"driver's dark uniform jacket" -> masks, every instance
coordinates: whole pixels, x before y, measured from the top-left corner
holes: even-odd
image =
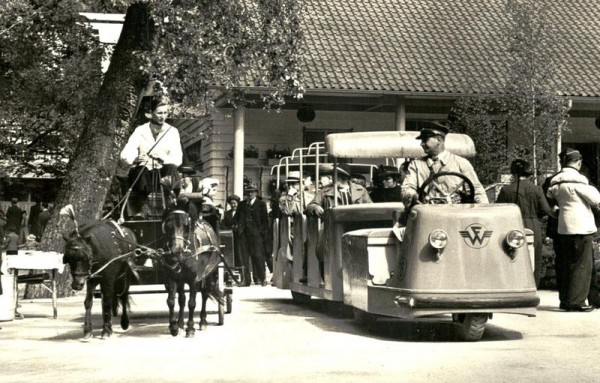
[[[434,159],[428,156],[413,161],[408,165],[407,173],[401,188],[402,200],[406,206],[410,206],[413,200],[413,196],[417,194],[417,190],[434,174],[442,172],[453,172],[462,174],[472,182],[474,187],[474,197],[475,203],[488,203],[488,199],[484,189],[479,180],[470,162],[465,158],[452,154],[448,150],[444,150]],[[454,176],[440,176],[431,183],[425,191],[425,194],[431,197],[446,197],[447,194],[453,192],[457,189],[464,183],[464,179]]]

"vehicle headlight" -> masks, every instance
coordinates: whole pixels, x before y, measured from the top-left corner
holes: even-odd
[[[526,242],[526,237],[524,233],[519,230],[512,230],[507,234],[506,238],[506,242],[509,247],[513,249],[516,249],[522,247]]]
[[[437,230],[432,231],[429,236],[429,242],[432,247],[436,249],[442,249],[446,247],[448,240],[448,235],[444,230],[440,229],[435,229]]]

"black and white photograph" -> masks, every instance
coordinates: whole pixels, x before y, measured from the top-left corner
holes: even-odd
[[[491,382],[595,382],[599,380],[600,261],[600,2],[544,0],[0,0],[0,367],[0,383],[28,383],[36,381],[119,383],[154,382]]]

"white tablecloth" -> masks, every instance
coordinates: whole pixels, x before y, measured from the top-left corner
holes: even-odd
[[[55,252],[35,251],[30,251],[24,250],[18,252],[18,255],[6,255],[7,269],[47,270],[45,269],[57,269],[60,274],[64,271],[63,254]]]

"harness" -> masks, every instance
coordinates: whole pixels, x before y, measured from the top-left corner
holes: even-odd
[[[194,232],[188,229],[188,237],[186,238],[180,235],[175,235],[172,239],[184,241],[184,246],[183,250],[179,255],[174,264],[170,265],[162,259],[162,263],[172,271],[177,274],[181,272],[182,268],[182,264],[185,264],[185,261],[191,258],[196,258],[201,252],[195,251]],[[186,221],[185,223],[189,228],[191,225],[191,219],[186,211],[179,210],[174,210],[167,215],[167,218],[172,215],[182,215],[186,217]],[[162,230],[163,234],[166,234],[165,221],[162,222]],[[172,243],[167,240],[167,245],[171,248]],[[173,254],[173,252],[169,250],[168,254]],[[163,252],[163,256],[168,253]],[[190,245],[192,245],[192,249],[190,249]]]
[[[88,261],[88,270],[86,274],[77,273],[73,272],[73,276],[80,277],[84,279],[84,281],[98,277],[98,275],[110,265],[115,262],[124,259],[128,258],[135,254],[136,254],[137,248],[111,259],[103,265],[96,271],[92,272],[93,266],[99,263],[98,261],[95,261],[91,254],[84,253]],[[113,221],[108,221],[108,223],[116,227],[120,234],[121,234],[121,238],[117,237],[114,232],[112,234],[114,238],[121,240],[131,245],[136,245],[134,242],[126,240],[127,233],[123,231],[121,227],[117,223]],[[81,249],[78,247],[72,247],[72,249],[77,250]],[[117,278],[123,277],[125,275],[121,275]]]

